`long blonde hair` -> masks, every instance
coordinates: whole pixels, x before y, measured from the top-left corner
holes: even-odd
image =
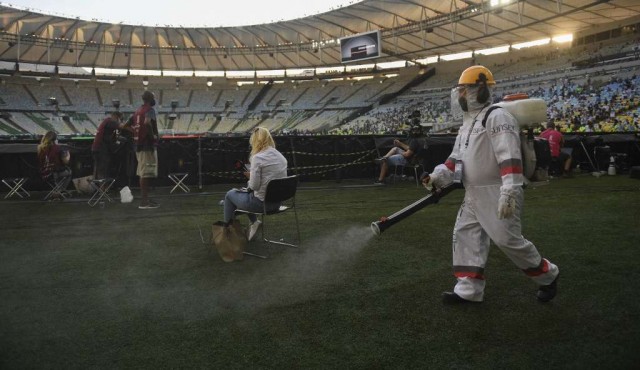
[[[268,129],[261,127],[256,127],[253,132],[250,138],[249,142],[251,146],[251,150],[250,157],[252,157],[257,153],[261,152],[269,147],[276,147],[275,143]]]
[[[54,143],[57,138],[57,134],[56,133],[52,131],[48,131],[42,138],[40,143],[37,148],[38,157],[39,156],[50,148]]]

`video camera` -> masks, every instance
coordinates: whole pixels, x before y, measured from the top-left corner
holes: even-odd
[[[409,126],[408,133],[409,135],[415,137],[423,135],[423,129],[421,125],[421,114],[419,110],[415,110],[412,114],[409,115],[405,121],[405,126]]]

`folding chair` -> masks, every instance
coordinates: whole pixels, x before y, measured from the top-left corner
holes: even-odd
[[[269,244],[275,244],[298,248],[301,241],[298,218],[295,203],[295,196],[297,189],[297,177],[296,175],[272,180],[268,183],[265,195],[265,205],[262,213],[251,212],[245,210],[237,209],[235,213],[254,214],[260,216],[262,223],[261,237],[263,241]],[[265,220],[265,216],[269,216],[286,212],[288,210],[293,210],[295,216],[295,220],[297,237],[296,244],[285,242],[284,239],[277,240],[269,239],[265,236],[267,227]],[[267,210],[266,203],[281,203],[280,207],[276,210]],[[245,254],[262,258],[268,258],[264,255],[260,255],[248,252],[244,252]]]
[[[94,179],[90,181],[91,187],[95,190],[91,198],[89,199],[88,204],[92,207],[99,203],[104,197],[108,202],[113,202],[112,198],[108,194],[108,192],[116,180],[112,178],[106,178],[104,179]]]
[[[395,171],[397,177],[398,167],[401,167],[400,173],[403,174],[405,169],[413,169],[415,182],[416,182],[416,186],[420,187],[418,169],[422,168],[422,164],[413,162],[414,159],[417,160],[417,156],[414,155],[411,161],[405,166],[396,166]],[[394,183],[395,181],[395,176],[394,178]]]
[[[171,188],[170,194],[174,192],[178,187],[186,193],[190,193],[190,188],[185,184],[184,183],[185,179],[188,177],[189,173],[170,173],[168,176],[170,180],[172,180],[175,185],[172,189]]]
[[[23,185],[29,178],[6,178],[1,181],[10,189],[8,194],[3,198],[6,199],[11,197],[15,194],[21,198],[31,197],[30,196],[29,192],[24,189]]]
[[[54,175],[52,174],[42,179],[47,183],[50,188],[50,190],[45,196],[43,200],[48,200],[56,194],[59,194],[65,200],[69,195],[65,190],[64,186],[65,184],[64,178],[61,178],[56,181]]]

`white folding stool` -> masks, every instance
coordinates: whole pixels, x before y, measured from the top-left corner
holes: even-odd
[[[61,199],[66,199],[69,195],[65,190],[63,185],[65,184],[64,179],[61,178],[56,181],[54,175],[51,175],[43,180],[50,186],[50,190],[45,196],[43,200],[47,200],[52,199],[57,193]]]
[[[10,189],[8,194],[3,198],[6,199],[11,197],[15,194],[21,198],[31,197],[30,196],[29,192],[24,189],[23,185],[29,178],[6,178],[1,181]]]
[[[92,187],[95,191],[90,199],[89,198],[88,204],[92,207],[99,203],[104,197],[108,202],[113,202],[112,198],[108,194],[108,192],[116,180],[112,178],[106,178],[104,179],[95,179],[90,181]]]
[[[167,176],[175,183],[175,185],[170,192],[170,194],[174,192],[178,187],[186,193],[190,193],[190,188],[185,184],[184,183],[185,179],[188,177],[189,173],[171,173]]]

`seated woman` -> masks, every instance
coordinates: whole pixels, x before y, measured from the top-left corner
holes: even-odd
[[[236,209],[240,209],[251,212],[262,213],[264,209],[264,201],[267,185],[271,179],[283,178],[287,176],[287,160],[275,147],[275,143],[269,131],[265,128],[261,127],[257,127],[253,132],[249,141],[251,147],[250,160],[250,170],[244,174],[249,177],[247,189],[232,189],[226,193],[224,203],[224,222],[229,225],[234,219],[234,214]],[[252,214],[248,214],[251,224],[248,230],[248,240],[253,240],[261,224],[256,215]],[[275,210],[281,205],[277,203],[267,204],[267,210]]]
[[[48,131],[42,138],[40,143],[37,148],[37,152],[41,176],[46,181],[52,181],[56,184],[60,184],[59,188],[63,191],[67,188],[71,180],[72,174],[71,170],[68,166],[70,159],[70,152],[62,149],[58,144],[57,135],[54,131]],[[62,198],[61,192],[52,194],[53,199],[58,199]]]

